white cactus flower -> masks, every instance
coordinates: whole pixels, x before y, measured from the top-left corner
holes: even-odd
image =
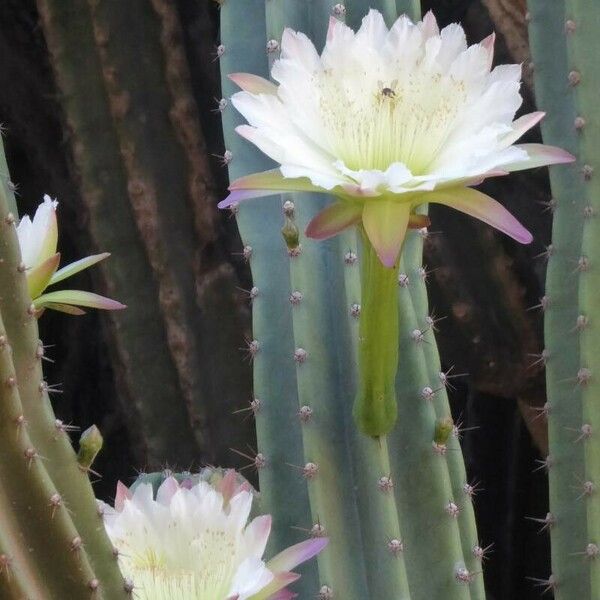
[[[27,269],[31,269],[41,264],[56,253],[58,234],[56,210],[59,203],[46,194],[37,209],[33,219],[26,215],[20,220],[17,230],[22,260]]]
[[[230,196],[218,205],[223,208],[244,200],[277,193],[312,191],[332,193],[336,200],[312,220],[306,232],[309,237],[323,240],[354,224],[362,224],[383,265],[391,267],[396,261],[408,227],[420,225],[412,220],[416,206],[430,202],[444,204],[482,220],[524,244],[532,240],[531,234],[495,200],[471,187],[487,178],[544,165],[573,161],[573,157],[563,150],[539,144],[514,144],[545,115],[539,111],[513,119],[522,102],[520,91],[521,65],[502,65],[492,69],[494,35],[468,48],[463,28],[455,23],[440,31],[432,12],[416,24],[403,15],[388,30],[380,13],[371,9],[357,33],[332,16],[322,55],[305,35],[286,28],[281,41],[281,58],[273,63],[271,74],[276,84],[251,74],[233,74],[230,78],[244,90],[232,96],[232,103],[249,122],[236,130],[280,165],[276,169],[239,178],[230,185]]]
[[[25,268],[29,293],[38,314],[47,308],[78,315],[85,314],[81,307],[86,307],[109,310],[118,310],[126,307],[119,302],[87,291],[75,290],[62,290],[44,293],[47,287],[60,282],[109,257],[110,253],[103,253],[86,257],[59,269],[60,255],[57,251],[58,237],[58,228],[56,212],[58,202],[46,194],[37,209],[33,219],[26,215],[22,217],[17,227],[17,233],[21,254],[21,258]]]
[[[189,486],[170,477],[161,484],[154,499],[152,484],[142,483],[132,492],[119,483],[114,508],[101,503],[106,530],[119,553],[119,561],[123,574],[133,582],[137,599],[143,600],[259,600],[292,598],[293,594],[284,588],[299,577],[289,570],[318,553],[327,542],[326,538],[309,540],[286,550],[268,563],[262,559],[271,528],[271,516],[260,516],[248,523],[253,497],[251,492],[243,487],[233,488],[235,473],[230,470],[218,489],[205,481]]]

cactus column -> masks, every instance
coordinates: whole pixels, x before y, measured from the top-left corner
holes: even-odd
[[[425,295],[419,296],[416,307],[410,294],[400,289],[401,363],[398,400],[404,417],[388,438],[373,439],[358,433],[350,411],[355,391],[360,321],[362,317],[359,260],[365,249],[358,243],[356,232],[349,232],[322,243],[307,239],[301,233],[313,215],[329,201],[324,196],[297,194],[234,207],[255,284],[251,292],[254,320],[254,339],[248,343],[255,370],[255,410],[260,454],[253,460],[259,469],[262,500],[274,514],[276,544],[283,546],[295,531],[282,527],[287,523],[330,538],[330,545],[319,557],[319,586],[314,587],[315,573],[300,582],[300,597],[386,598],[422,600],[438,597],[460,600],[483,597],[482,582],[463,554],[463,548],[476,543],[471,511],[464,511],[464,519],[472,519],[465,544],[461,544],[460,520],[462,500],[454,500],[452,492],[464,486],[464,467],[452,483],[444,454],[435,452],[436,411],[431,397],[422,398],[423,389],[437,389],[419,344],[411,337],[417,321],[415,314],[426,315]],[[268,76],[268,63],[278,56],[280,38],[284,25],[307,33],[318,47],[323,44],[329,13],[356,26],[369,6],[356,0],[347,6],[318,1],[309,6],[289,0],[277,2],[226,0],[221,7],[221,44],[217,50],[223,76],[223,118],[229,171],[232,178],[264,169],[269,163],[233,133],[234,126],[242,121],[226,101],[234,89],[226,75],[242,71]],[[420,269],[420,237],[412,235],[409,268]],[[391,23],[396,15],[396,2],[384,0],[375,4]],[[393,269],[390,282],[397,289],[397,273]],[[434,561],[436,569],[422,567]]]
[[[592,206],[595,184],[586,177],[585,163],[595,157],[589,142],[595,134],[587,128],[596,121],[597,108],[594,104],[594,75],[584,57],[577,57],[573,47],[569,55],[567,47],[577,43],[589,57],[594,56],[594,40],[598,30],[598,8],[591,8],[591,13],[576,11],[576,2],[529,0],[529,30],[538,108],[547,113],[542,125],[543,141],[561,145],[579,158],[576,164],[553,167],[550,171],[552,194],[550,204],[554,217],[544,302],[547,388],[548,400],[545,411],[548,421],[549,449],[548,466],[550,490],[550,513],[546,518],[552,542],[552,574],[542,585],[553,589],[557,600],[576,598],[586,600],[597,597],[590,586],[590,566],[597,570],[597,563],[583,558],[591,540],[588,530],[587,508],[599,500],[591,491],[600,481],[591,479],[587,455],[594,446],[598,452],[598,439],[588,436],[588,412],[593,405],[588,384],[590,339],[599,339],[593,327],[587,328],[592,316],[588,311],[593,307],[583,301],[589,289],[588,262],[593,267],[593,256],[585,256],[591,251],[589,235],[597,224],[587,207]],[[586,231],[586,250],[582,249],[584,228]],[[588,35],[581,36],[580,25]],[[588,81],[579,88],[585,77]],[[582,67],[588,71],[584,76]]]

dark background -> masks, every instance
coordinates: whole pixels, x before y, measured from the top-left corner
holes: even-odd
[[[457,380],[451,400],[455,417],[464,422],[463,446],[471,479],[481,482],[475,503],[482,545],[494,544],[484,572],[491,599],[503,600],[538,598],[542,590],[527,578],[543,578],[549,574],[549,539],[529,517],[540,517],[547,513],[547,479],[537,462],[546,452],[545,424],[535,409],[544,403],[545,390],[540,365],[531,366],[543,346],[540,311],[529,310],[543,294],[544,260],[535,256],[543,252],[549,238],[551,216],[543,204],[549,197],[546,170],[488,183],[485,187],[535,233],[536,242],[530,247],[520,247],[479,225],[442,208],[432,209],[432,232],[426,251],[431,301],[437,315],[447,316],[439,324],[438,340],[445,365],[469,376]],[[17,183],[20,213],[32,212],[45,192],[59,198],[60,248],[65,263],[103,249],[94,245],[73,159],[73,149],[42,28],[34,0],[0,0],[0,120],[6,128],[5,143],[13,181]],[[94,468],[103,476],[94,484],[98,496],[111,499],[117,478],[129,483],[139,470],[159,467],[149,459],[135,419],[119,391],[119,373],[109,349],[113,333],[107,315],[93,312],[78,318],[47,312],[39,324],[52,361],[45,364],[49,383],[62,383],[62,393],[52,396],[57,417],[84,428],[95,422],[103,432],[106,444]],[[198,111],[211,173],[211,194],[222,196],[227,185],[226,172],[216,156],[223,152],[219,115],[213,111],[215,98],[220,98],[218,67],[212,56],[219,37],[217,3],[194,0],[178,0],[175,4],[183,33],[183,46],[191,72],[191,87]],[[497,62],[528,62],[523,1],[432,0],[424,2],[424,11],[432,7],[441,25],[460,20],[472,42],[482,39],[495,28],[500,30]],[[219,417],[220,432],[196,455],[192,464],[168,464],[177,469],[214,462],[239,468],[244,461],[229,449],[231,439],[252,441],[252,421],[232,414],[235,404]],[[240,288],[250,288],[250,272],[238,255],[240,243],[233,223],[221,214],[217,223],[218,241],[210,251],[232,266],[232,274]],[[107,282],[97,273],[79,275],[72,287],[102,291]],[[249,369],[237,373],[248,396],[239,399],[238,408],[251,396]],[[523,88],[527,112],[533,108],[533,95],[527,82]],[[248,308],[241,306],[239,316],[249,329]],[[231,347],[231,360],[241,360],[236,346]]]

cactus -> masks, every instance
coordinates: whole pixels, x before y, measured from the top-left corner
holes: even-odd
[[[37,2],[73,158],[73,179],[78,182],[92,244],[114,255],[101,271],[106,287],[133,310],[107,316],[120,405],[134,427],[129,428],[136,463],[157,469],[166,464],[188,466],[197,461],[220,463],[230,459],[229,445],[240,446],[251,436],[250,422],[216,419],[222,411],[233,412],[249,392],[250,371],[246,362],[230,361],[231,348],[242,347],[246,310],[241,312],[235,272],[217,241],[218,227],[209,163],[191,92],[176,7],[171,2],[155,1],[75,3],[58,0],[41,0]],[[217,366],[229,362],[227,371]],[[171,410],[162,410],[167,401]]]
[[[585,218],[597,211],[597,186],[587,165],[592,166],[596,153],[593,140],[598,134],[596,89],[597,67],[592,63],[600,15],[598,6],[588,2],[530,0],[529,28],[537,104],[547,115],[542,125],[544,141],[559,143],[578,157],[577,164],[553,168],[550,174],[552,193],[551,207],[554,213],[551,251],[547,270],[545,309],[546,366],[548,401],[545,412],[548,420],[549,454],[547,461],[550,487],[550,514],[546,517],[552,545],[552,574],[541,584],[553,589],[557,600],[597,598],[600,593],[597,561],[582,559],[590,543],[599,544],[599,532],[593,529],[600,521],[593,513],[600,500],[597,494],[592,495],[587,482],[597,483],[600,479],[598,471],[594,474],[594,453],[598,451],[598,441],[586,434],[585,425],[595,425],[592,411],[595,404],[593,377],[588,383],[586,374],[594,371],[598,341],[593,325],[587,328],[588,319],[592,320],[595,300],[590,294],[594,280],[594,266],[596,255],[591,235],[597,235],[597,218]]]
[[[35,590],[29,597],[90,597],[95,593],[103,597],[126,597],[123,579],[116,564],[112,546],[101,525],[93,492],[86,473],[81,470],[63,424],[55,418],[48,395],[49,387],[43,378],[41,366],[43,347],[39,340],[34,308],[29,295],[15,228],[16,216],[9,208],[15,206],[8,184],[10,180],[7,169],[0,173],[0,288],[5,291],[0,298],[0,364],[2,388],[2,459],[0,463],[4,502],[0,541],[8,565],[0,573],[5,578],[26,579],[23,588]],[[2,147],[0,165],[5,165]]]
[[[319,195],[296,194],[233,207],[252,272],[253,339],[247,344],[254,366],[254,401],[259,453],[252,459],[259,473],[263,510],[274,515],[274,533],[271,541],[278,549],[296,541],[298,527],[330,538],[330,546],[319,555],[318,570],[304,576],[298,589],[300,597],[391,598],[416,600],[440,597],[463,600],[484,598],[481,566],[473,552],[478,543],[461,453],[446,450],[450,415],[433,338],[426,325],[427,301],[420,273],[421,237],[413,232],[407,241],[402,269],[413,283],[405,290],[406,280],[400,277],[400,354],[403,363],[396,381],[400,419],[388,437],[370,438],[358,433],[353,421],[351,405],[356,383],[361,297],[358,257],[363,250],[356,232],[348,232],[318,244],[302,235],[306,225],[327,200]],[[390,23],[396,16],[396,6],[414,16],[418,9],[415,2],[349,2],[346,6],[320,1],[307,5],[289,0],[276,2],[229,0],[221,3],[221,44],[216,50],[222,71],[224,132],[230,179],[268,168],[268,161],[235,134],[234,129],[243,120],[226,102],[235,89],[227,75],[242,71],[268,77],[268,63],[276,57],[284,25],[307,33],[318,45],[323,43],[330,13],[355,26],[374,3]],[[435,445],[436,427],[442,421],[445,432]],[[447,443],[453,450],[459,445],[452,437]]]

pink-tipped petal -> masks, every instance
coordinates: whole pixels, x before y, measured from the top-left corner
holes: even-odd
[[[156,494],[156,501],[160,504],[165,506],[169,506],[171,500],[176,493],[180,489],[180,485],[174,477],[167,477],[162,483],[159,487]]]
[[[263,515],[255,518],[246,528],[244,535],[248,547],[252,548],[254,555],[258,558],[262,557],[271,531],[272,521],[271,515]]]
[[[529,158],[524,160],[506,165],[502,165],[502,168],[511,172],[558,164],[570,163],[575,161],[576,159],[572,154],[560,148],[541,144],[521,144],[513,146],[527,152]]]
[[[37,266],[27,271],[27,282],[30,298],[34,299],[41,295],[48,285],[52,282],[52,278],[55,273],[60,261],[60,253],[56,253]]]
[[[436,17],[430,9],[425,15],[421,24],[419,24],[422,33],[425,39],[428,39],[435,36],[438,36],[440,33]]]
[[[491,68],[493,62],[495,41],[496,36],[494,32],[482,40],[480,44],[483,48],[487,50],[489,58],[488,68]]]
[[[234,469],[228,469],[219,483],[217,487],[218,490],[222,495],[226,504],[231,499],[236,492],[237,484],[237,477],[236,473]]]
[[[125,305],[117,301],[90,292],[78,290],[62,290],[45,294],[34,300],[35,308],[41,308],[46,305],[53,303],[72,305],[107,310],[120,310],[126,308]]]
[[[293,600],[293,599],[298,597],[298,595],[287,589],[283,589],[274,594],[275,595],[270,596],[269,600]]]
[[[386,199],[375,199],[365,202],[362,217],[363,225],[369,239],[382,263],[387,267],[393,267],[399,255],[408,228],[410,213],[410,204]]]
[[[52,310],[60,312],[74,316],[80,316],[86,314],[86,311],[78,307],[72,305],[66,304],[56,303],[50,302],[46,302],[41,306],[39,306],[34,303],[36,307],[36,316],[39,318],[43,313],[45,309]]]
[[[545,115],[545,113],[541,111],[531,113],[527,114],[515,120],[512,124],[512,132],[511,132],[502,138],[502,145],[506,147],[510,146],[529,130],[542,120]]]
[[[267,565],[272,572],[279,572],[290,571],[298,565],[314,557],[326,547],[328,543],[328,538],[314,538],[299,543],[284,550],[269,561]]]
[[[273,95],[277,94],[277,85],[262,77],[253,74],[245,73],[233,73],[228,75],[229,79],[245,91],[254,94],[268,94]]]
[[[132,494],[129,489],[126,485],[119,481],[118,480],[114,506],[115,510],[119,512],[123,511],[124,505],[126,500],[130,500],[132,498]]]
[[[333,41],[335,37],[336,29],[337,28],[340,21],[334,17],[330,15],[329,21],[326,39],[328,43],[329,42]]]
[[[223,201],[219,202],[218,207],[222,209],[247,200],[276,194],[296,192],[308,192],[319,191],[317,187],[312,184],[308,178],[287,178],[282,175],[279,169],[273,169],[273,170],[251,174],[240,178],[231,183],[229,187],[230,193]]]
[[[533,238],[530,232],[522,226],[514,216],[498,202],[480,191],[469,188],[457,188],[426,194],[427,201],[446,205],[478,219],[497,229],[519,242],[525,244],[530,244]]]
[[[291,572],[275,572],[273,578],[269,584],[257,593],[251,596],[248,600],[272,600],[274,597],[277,598],[276,594],[280,593],[284,589],[299,579],[301,575]]]
[[[358,203],[346,201],[339,201],[330,205],[320,212],[311,220],[306,229],[306,234],[309,238],[321,240],[327,239],[339,233],[345,229],[360,222],[362,215],[362,205]]]

